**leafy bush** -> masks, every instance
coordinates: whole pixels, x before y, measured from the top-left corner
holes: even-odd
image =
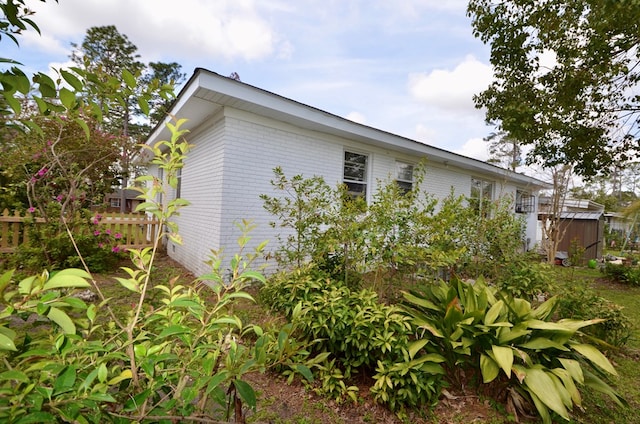
[[[416,347],[411,341],[412,334],[408,319],[397,306],[389,306],[379,303],[377,294],[370,290],[352,291],[340,281],[333,281],[308,268],[288,274],[283,273],[268,281],[261,290],[260,299],[288,316],[310,344],[313,354],[320,355],[330,354],[331,358],[318,366],[318,392],[340,400],[347,396],[356,399],[357,389],[344,383],[357,372],[371,373],[375,369],[373,393],[376,400],[396,410],[409,406],[429,404],[437,399],[442,383],[442,367],[438,364],[444,360],[440,355],[415,356],[421,351],[421,346]]]
[[[627,284],[631,286],[640,286],[640,269],[636,266],[632,266],[621,264],[616,264],[607,262],[602,270],[605,275],[615,281],[623,284]]]
[[[307,361],[309,350],[292,337],[296,327],[289,325],[267,331],[255,325],[245,327],[231,309],[238,299],[254,300],[244,289],[252,281],[264,281],[264,276],[250,268],[252,262],[264,249],[264,242],[251,254],[242,253],[248,239],[249,223],[244,223],[239,241],[240,252],[230,259],[230,274],[222,267],[223,259],[215,255],[210,262],[211,271],[190,284],[181,284],[176,277],[163,284],[152,284],[151,271],[162,238],[166,235],[178,243],[177,225],[169,219],[187,202],[175,198],[161,204],[156,201],[166,186],[176,189],[177,173],[189,144],[180,140],[179,124],[168,126],[172,133],[172,142],[161,142],[152,148],[155,163],[165,170],[167,180],[160,182],[151,177],[141,177],[139,181],[152,181],[150,190],[141,189],[142,208],[156,216],[169,233],[156,235],[153,248],[130,251],[133,268],[123,267],[129,277],[116,279],[132,300],[132,306],[124,318],[115,312],[97,284],[85,270],[69,269],[50,274],[46,271],[15,282],[12,270],[0,275],[0,295],[5,307],[0,312],[0,358],[7,368],[0,373],[0,421],[9,423],[30,422],[69,422],[92,423],[133,421],[142,423],[228,419],[233,413],[237,423],[244,420],[244,406],[256,408],[256,393],[244,379],[245,373],[273,368],[289,375],[300,374],[310,380],[314,360]],[[73,290],[93,287],[101,303],[88,305],[76,297]],[[23,318],[33,317],[42,331],[27,331],[15,327]],[[156,305],[149,304],[148,294],[151,290],[159,293]]]
[[[599,318],[605,321],[584,328],[582,331],[617,347],[624,346],[632,335],[632,324],[629,318],[623,313],[623,308],[608,300],[598,295],[584,283],[575,283],[560,289],[559,295],[557,315],[566,318],[582,319]]]
[[[28,242],[20,245],[11,259],[13,266],[32,272],[45,268],[52,270],[68,268],[82,268],[84,262],[91,272],[100,273],[114,269],[122,260],[127,258],[126,252],[118,246],[121,235],[100,228],[100,215],[94,215],[90,210],[82,209],[73,218],[66,221],[73,235],[73,239],[58,219],[35,225],[28,225],[29,237]],[[48,206],[50,216],[56,211],[60,214],[60,205],[54,202]]]
[[[452,384],[475,384],[482,390],[497,387],[496,391],[509,394],[511,405],[522,405],[522,400],[528,399],[530,405],[534,405],[544,423],[552,423],[551,411],[567,420],[574,405],[580,406],[581,402],[578,387],[583,386],[606,393],[621,406],[624,400],[602,379],[617,372],[603,354],[591,345],[582,343],[577,336],[580,329],[601,322],[599,319],[584,321],[565,319],[555,322],[550,321],[559,298],[555,296],[534,309],[527,300],[507,296],[479,280],[472,284],[455,279],[448,283],[442,282],[405,294],[407,311],[418,334],[425,336],[424,345],[429,350],[441,353],[445,359],[444,365]],[[522,409],[513,413],[527,413]],[[515,390],[504,390],[510,386]]]
[[[538,259],[524,255],[518,258],[515,258],[504,266],[499,274],[495,277],[495,283],[498,288],[510,294],[511,296],[524,298],[530,300],[535,300],[538,295],[542,295],[553,292],[555,288],[551,267],[545,263],[541,263]]]

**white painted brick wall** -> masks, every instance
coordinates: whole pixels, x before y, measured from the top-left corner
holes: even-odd
[[[322,176],[332,188],[342,181],[344,151],[349,150],[368,154],[369,200],[378,180],[383,182],[394,177],[396,160],[418,163],[418,158],[311,131],[237,110],[226,108],[223,116],[216,117],[216,123],[187,137],[193,147],[188,155],[182,175],[182,197],[190,201],[191,205],[183,209],[177,220],[184,242],[183,246],[168,245],[168,253],[198,276],[208,271],[204,263],[208,259],[211,249],[223,248],[227,258],[238,252],[236,241],[241,234],[236,225],[244,219],[252,220],[256,227],[250,234],[252,241],[249,249],[265,240],[269,240],[270,249],[276,249],[276,234],[282,229],[274,229],[268,224],[274,218],[264,210],[259,194],[277,195],[270,184],[275,166],[280,166],[288,178],[301,173],[304,177]],[[468,172],[452,167],[431,166],[427,158],[423,189],[438,199],[448,196],[453,188],[456,195],[470,194],[471,176]],[[496,183],[496,195],[515,192],[515,187],[503,187]]]

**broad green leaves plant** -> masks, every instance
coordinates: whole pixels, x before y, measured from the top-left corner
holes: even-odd
[[[553,413],[568,420],[573,406],[581,406],[580,387],[587,388],[605,393],[621,406],[625,401],[605,382],[608,376],[616,375],[616,371],[606,357],[594,346],[583,342],[579,335],[582,328],[602,322],[600,318],[582,321],[570,319],[552,320],[558,298],[554,297],[534,308],[527,300],[507,296],[479,280],[472,284],[454,278],[450,283],[442,282],[405,294],[406,309],[418,334],[430,341],[446,359],[444,364],[448,375],[457,385],[467,382],[458,370],[475,371],[485,385],[495,384],[513,386],[520,395],[524,394],[535,407],[545,423],[551,423]]]

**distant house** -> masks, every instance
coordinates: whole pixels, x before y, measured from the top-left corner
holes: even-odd
[[[124,190],[124,200],[125,204],[124,211],[122,209],[123,193],[123,189],[116,189],[116,190],[105,195],[104,206],[106,212],[122,212],[129,213],[135,211],[136,208],[142,201],[136,197],[141,193],[137,191],[129,189]]]
[[[180,196],[192,202],[175,218],[183,239],[183,245],[167,242],[168,254],[195,274],[205,273],[210,250],[223,248],[230,255],[236,252],[236,240],[240,233],[234,223],[244,219],[252,219],[257,226],[251,235],[256,244],[264,240],[270,240],[269,247],[275,249],[277,231],[267,224],[273,219],[263,208],[259,194],[276,195],[270,182],[275,166],[281,166],[286,175],[322,176],[329,185],[344,183],[370,201],[377,187],[375,182],[393,177],[407,187],[413,184],[413,167],[426,158],[427,169],[422,188],[440,200],[450,194],[452,187],[457,195],[478,195],[487,200],[507,195],[514,200],[514,213],[521,214],[527,224],[522,246],[530,248],[536,244],[537,200],[539,190],[547,186],[540,180],[358,123],[204,69],[196,69],[172,106],[170,114],[179,118],[187,118],[188,140],[193,147],[185,161],[179,180]],[[150,135],[146,144],[169,139],[169,134],[164,125],[159,125]],[[160,176],[161,169],[150,165],[148,172]]]

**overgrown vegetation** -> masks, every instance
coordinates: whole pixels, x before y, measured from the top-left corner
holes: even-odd
[[[571,411],[582,406],[580,392],[586,388],[603,392],[622,407],[626,403],[609,384],[616,371],[600,349],[597,336],[603,336],[613,345],[622,346],[629,336],[626,318],[594,297],[586,304],[585,297],[567,296],[564,304],[553,293],[559,291],[559,284],[554,284],[550,267],[520,252],[522,225],[510,211],[510,198],[496,202],[487,213],[480,213],[468,199],[451,195],[439,204],[421,193],[419,182],[407,193],[401,192],[393,181],[383,182],[370,207],[346,197],[342,188],[330,189],[320,178],[296,176],[288,181],[277,168],[274,186],[284,191],[282,197],[263,196],[266,208],[277,216],[288,219],[273,223],[291,234],[282,249],[295,246],[296,263],[280,262],[287,270],[270,279],[262,290],[261,301],[284,313],[308,341],[316,340],[312,353],[329,356],[318,367],[330,371],[330,378],[320,372],[318,378],[330,387],[322,392],[339,399],[357,396],[350,382],[355,370],[370,376],[375,381],[371,389],[375,399],[403,415],[408,409],[433,405],[444,386],[456,388],[472,387],[502,403],[515,419],[535,413],[547,424],[557,417],[569,419]],[[321,209],[319,203],[304,200],[330,196],[341,207]],[[297,229],[314,227],[314,237],[300,243],[294,242],[305,235]],[[314,258],[331,257],[338,265],[330,269]],[[346,205],[351,226],[338,225],[348,219],[336,217]],[[396,304],[403,287],[407,290],[400,310]],[[568,315],[571,299],[582,306]],[[377,363],[375,373],[370,372],[373,361]],[[338,227],[342,240],[334,238]],[[335,268],[350,272],[332,273]]]
[[[174,420],[234,417],[238,423],[244,419],[245,407],[255,408],[256,398],[253,388],[242,378],[247,372],[275,367],[284,372],[301,374],[310,379],[311,373],[305,362],[308,352],[292,338],[293,325],[267,331],[255,325],[246,326],[228,307],[239,299],[253,299],[243,289],[253,281],[264,281],[261,274],[251,269],[251,264],[264,247],[264,242],[252,253],[243,252],[250,226],[247,222],[241,228],[244,234],[239,241],[239,252],[230,261],[231,273],[227,274],[221,266],[221,258],[213,256],[210,272],[189,285],[177,284],[174,278],[166,284],[152,284],[151,271],[162,238],[166,236],[179,243],[177,228],[169,219],[188,203],[179,198],[160,204],[156,200],[165,187],[175,188],[177,173],[188,147],[179,123],[169,126],[173,135],[172,140],[159,143],[151,149],[155,156],[154,163],[165,170],[166,182],[150,177],[140,177],[141,182],[150,181],[149,190],[140,189],[141,209],[155,216],[169,229],[167,233],[158,235],[153,248],[130,251],[133,267],[123,268],[129,276],[117,280],[130,293],[132,306],[125,316],[117,315],[90,274],[78,269],[67,269],[51,274],[47,272],[15,281],[11,270],[0,276],[0,291],[4,305],[0,315],[0,346],[5,369],[0,375],[0,418],[5,422],[42,422],[63,421],[93,423],[109,421],[165,422]],[[33,316],[48,330],[43,332],[15,331],[16,322]],[[98,304],[88,304],[74,295],[74,289],[90,287],[101,297]],[[153,304],[148,301],[151,291],[158,291]]]

